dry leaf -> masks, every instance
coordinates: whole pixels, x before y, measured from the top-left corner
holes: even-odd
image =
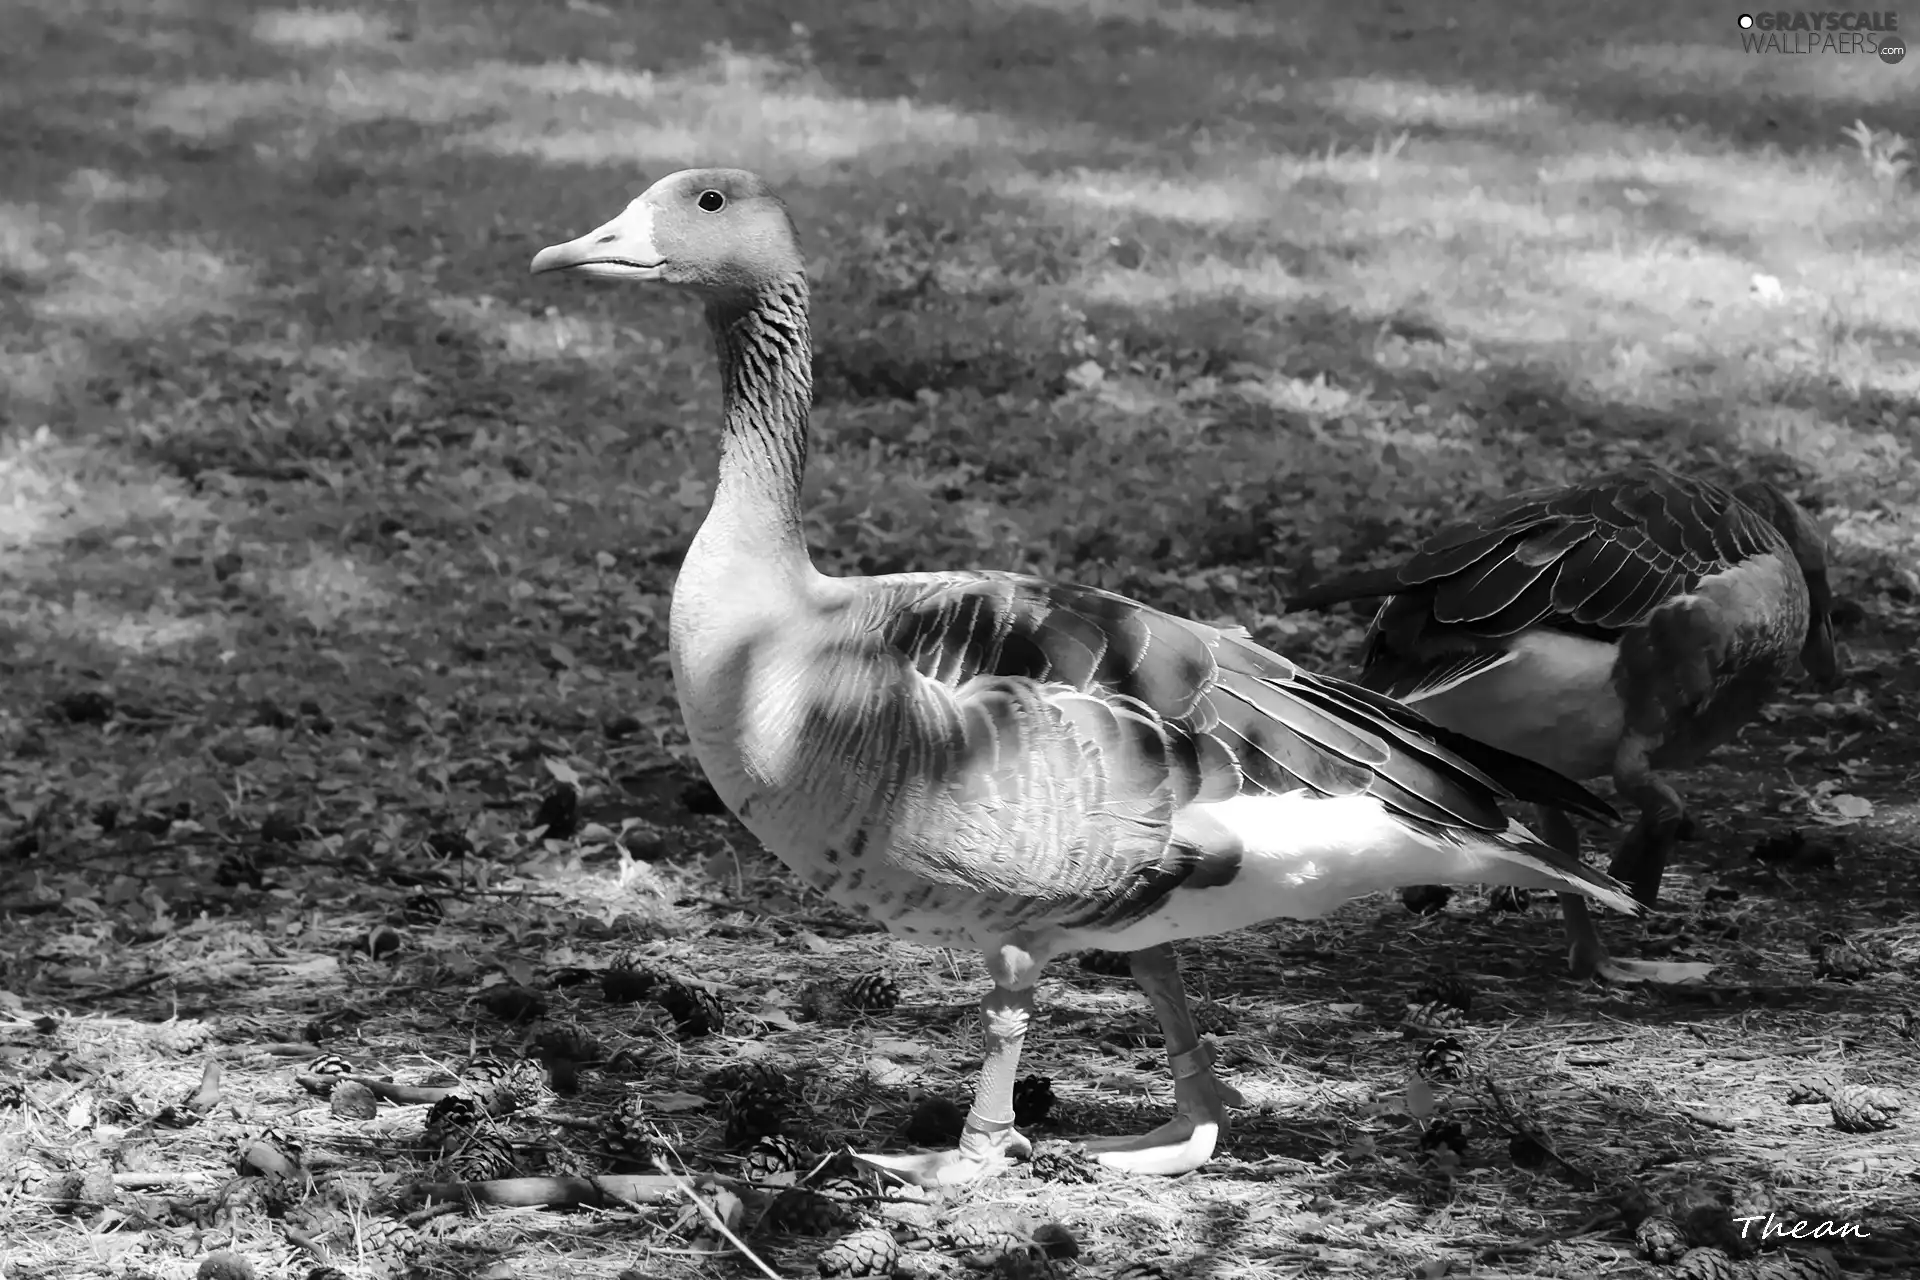
[[[648,1095],[649,1105],[660,1112],[672,1114],[696,1110],[710,1105],[709,1100],[701,1096],[684,1092],[674,1092],[660,1095]]]
[[[1861,796],[1845,793],[1831,797],[1831,803],[1834,810],[1841,817],[1853,820],[1865,819],[1873,813],[1874,807],[1871,801]]]

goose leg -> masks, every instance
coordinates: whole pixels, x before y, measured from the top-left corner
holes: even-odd
[[[1600,937],[1585,896],[1575,894],[1559,894],[1569,946],[1569,965],[1573,976],[1580,979],[1597,978],[1618,984],[1651,983],[1666,985],[1680,985],[1701,982],[1715,966],[1706,963],[1627,960],[1612,957]],[[1541,835],[1556,848],[1578,857],[1580,840],[1571,819],[1561,811],[1540,805],[1536,810]]]
[[[1034,987],[1044,962],[1017,946],[1006,945],[985,953],[986,965],[995,986],[980,1001],[984,1038],[984,1057],[976,1092],[956,1149],[903,1155],[856,1155],[859,1161],[920,1187],[950,1186],[998,1175],[1014,1160],[1031,1155],[1031,1143],[1014,1128],[1012,1093],[1024,1040],[1034,1005]]]
[[[1617,849],[1608,872],[1628,885],[1637,901],[1650,908],[1657,903],[1661,878],[1673,849],[1689,825],[1684,803],[1671,786],[1650,770],[1646,741],[1631,733],[1623,741],[1616,759],[1614,775],[1620,794],[1640,807],[1640,818]]]
[[[1183,1173],[1204,1165],[1211,1157],[1226,1124],[1227,1107],[1248,1105],[1238,1091],[1220,1081],[1212,1071],[1213,1046],[1200,1038],[1188,1007],[1173,947],[1160,945],[1131,953],[1132,974],[1153,1007],[1162,1030],[1174,1084],[1176,1117],[1148,1134],[1130,1138],[1095,1140],[1084,1145],[1104,1166],[1127,1172],[1167,1175]]]

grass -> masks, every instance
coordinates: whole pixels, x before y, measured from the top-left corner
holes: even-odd
[[[662,660],[667,590],[707,494],[718,395],[703,332],[683,303],[638,291],[556,289],[525,274],[533,250],[597,224],[654,176],[696,162],[758,167],[787,193],[813,259],[818,388],[810,528],[822,564],[841,571],[977,565],[1073,574],[1203,617],[1232,617],[1304,661],[1348,662],[1359,619],[1283,617],[1288,584],[1393,552],[1472,497],[1642,458],[1786,480],[1832,527],[1841,595],[1860,606],[1844,696],[1789,695],[1739,745],[1684,781],[1708,825],[1642,950],[1691,936],[1734,978],[1697,1001],[1584,989],[1560,978],[1552,913],[1488,917],[1473,894],[1431,921],[1368,901],[1310,929],[1286,924],[1188,949],[1193,983],[1213,997],[1233,1078],[1258,1101],[1210,1172],[1177,1183],[1005,1181],[977,1195],[1066,1223],[1095,1273],[1145,1255],[1199,1275],[1641,1275],[1619,1228],[1582,1230],[1621,1189],[1762,1181],[1875,1237],[1835,1243],[1853,1273],[1912,1274],[1919,1195],[1910,1129],[1847,1137],[1781,1093],[1806,1073],[1895,1085],[1914,1076],[1908,978],[1810,986],[1805,934],[1837,926],[1920,959],[1913,918],[1915,550],[1920,541],[1920,201],[1895,139],[1911,118],[1912,60],[1748,57],[1716,6],[1543,6],[1427,14],[1400,4],[1210,5],[1123,0],[983,0],[957,5],[336,4],[277,10],[219,0],[18,4],[0,60],[0,657],[1,1071],[26,1081],[26,1105],[0,1114],[0,1159],[32,1158],[56,1183],[1,1182],[0,1273],[184,1276],[227,1243],[272,1275],[306,1274],[281,1218],[212,1206],[236,1131],[294,1133],[368,1205],[422,1176],[417,1108],[347,1123],[302,1098],[283,1048],[310,1039],[402,1081],[533,1034],[488,1012],[486,992],[521,982],[640,1061],[597,1069],[550,1113],[592,1124],[622,1091],[691,1096],[704,1070],[756,1049],[801,1069],[828,1136],[885,1145],[920,1091],[965,1099],[975,966],[860,933],[785,877],[727,819],[688,812],[677,797],[687,767]],[[419,1217],[428,1274],[600,1275],[733,1268],[689,1250],[678,1210]],[[1030,1058],[1064,1097],[1059,1135],[1145,1126],[1165,1092],[1129,988],[1060,966]],[[1443,1177],[1419,1163],[1399,1015],[1428,971],[1458,969],[1481,988],[1468,1040],[1477,1076],[1441,1101],[1474,1130],[1464,1166]],[[718,982],[741,1010],[730,1036],[676,1048],[653,1016],[604,1006],[558,980],[631,947]],[[902,978],[902,1012],[795,1026],[782,1017],[804,983],[886,963]],[[378,962],[352,953],[422,883],[450,912]],[[552,763],[582,780],[586,825],[569,841],[530,836]],[[1837,868],[1752,863],[1757,839],[1835,823]],[[228,1064],[220,1107],[189,1130],[150,1123],[193,1091],[209,1058]],[[659,1114],[698,1168],[720,1140],[712,1106]],[[1538,1127],[1567,1163],[1516,1166],[1503,1147],[1516,1118]],[[783,1275],[807,1272],[821,1241],[754,1237]],[[65,1168],[119,1173],[113,1197],[58,1191]],[[577,1129],[515,1122],[530,1146],[576,1143]],[[1742,896],[1701,917],[1705,886]]]

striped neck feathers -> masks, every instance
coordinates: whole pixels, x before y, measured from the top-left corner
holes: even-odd
[[[719,472],[712,505],[697,542],[717,538],[726,551],[752,556],[762,562],[810,564],[803,530],[801,501],[812,390],[808,287],[804,275],[797,273],[748,295],[712,300],[706,312],[723,382],[723,432]]]

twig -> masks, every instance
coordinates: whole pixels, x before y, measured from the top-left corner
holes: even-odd
[[[123,985],[94,993],[84,993],[72,998],[78,1003],[92,1003],[119,997],[171,979],[177,976],[176,971],[169,968]]]
[[[1621,1216],[1618,1210],[1607,1210],[1594,1215],[1569,1230],[1548,1232],[1503,1245],[1494,1245],[1477,1253],[1474,1258],[1475,1263],[1488,1263],[1507,1256],[1535,1251],[1549,1244],[1572,1240],[1618,1220]]]
[[[223,1180],[211,1174],[193,1171],[149,1171],[114,1173],[112,1179],[115,1189],[147,1189],[170,1186],[185,1186],[192,1187],[217,1185]]]
[[[661,1158],[656,1157],[654,1163],[682,1192],[719,1232],[722,1236],[754,1264],[770,1280],[784,1280],[781,1276],[764,1262],[752,1249],[731,1230],[714,1210],[683,1177],[668,1167]]]

